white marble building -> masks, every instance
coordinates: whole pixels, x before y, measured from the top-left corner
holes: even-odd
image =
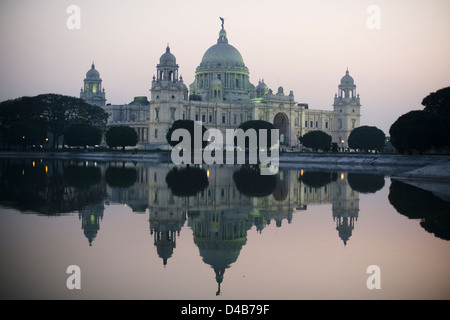
[[[195,79],[188,89],[179,73],[179,66],[168,45],[156,68],[156,73],[151,84],[149,101],[144,97],[136,97],[132,103],[121,105],[105,104],[105,93],[101,89],[101,79],[93,64],[86,76],[85,87],[79,95],[90,103],[103,106],[110,115],[108,125],[126,124],[136,129],[139,139],[138,148],[144,149],[167,148],[166,134],[174,121],[180,119],[189,119],[202,122],[205,127],[220,129],[224,134],[226,129],[235,129],[243,122],[257,119],[271,122],[280,132],[280,143],[288,147],[299,147],[299,137],[312,130],[320,130],[330,134],[339,147],[347,147],[347,140],[351,131],[360,125],[360,101],[353,78],[349,74],[348,69],[342,78],[335,96],[332,110],[309,109],[308,104],[295,102],[293,90],[286,94],[282,86],[274,93],[261,79],[255,87],[249,80],[249,72],[239,51],[229,43],[227,34],[222,24],[217,42],[207,50],[195,72]]]

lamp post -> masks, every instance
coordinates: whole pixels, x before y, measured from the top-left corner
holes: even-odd
[[[342,138],[341,142],[342,146],[342,152],[344,152],[344,141]]]

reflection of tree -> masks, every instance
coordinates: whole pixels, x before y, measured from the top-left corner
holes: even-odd
[[[4,205],[15,208],[21,211],[25,211],[37,209],[45,206],[45,199],[42,194],[42,191],[46,189],[46,174],[44,166],[40,166],[34,167],[30,164],[24,163],[12,163],[12,164],[3,165],[0,186],[0,202]],[[6,159],[3,163],[5,164]]]
[[[321,171],[304,171],[300,177],[299,176],[299,181],[301,181],[306,185],[310,187],[314,187],[319,188],[324,186],[332,182],[337,180],[337,173],[333,172]]]
[[[361,193],[374,193],[380,190],[384,187],[385,182],[384,175],[380,174],[355,173],[349,172],[347,179],[349,184],[352,189]]]
[[[413,219],[421,219],[420,225],[427,231],[442,239],[450,240],[450,202],[447,202],[435,196],[430,192],[408,184],[399,181],[393,180],[390,187],[389,200],[392,206],[401,214]]]
[[[134,168],[116,167],[111,167],[111,166],[106,169],[105,176],[105,180],[108,185],[112,187],[127,188],[133,186],[137,179],[137,172]]]
[[[273,193],[275,189],[276,185],[276,177],[273,175],[261,175],[260,168],[256,166],[243,166],[237,171],[233,173],[233,179],[237,189],[240,193],[250,197],[264,197],[269,195]]]
[[[100,179],[98,179],[101,171],[97,168],[90,169],[82,167],[70,170],[68,174],[64,174],[64,162],[56,160],[44,163],[39,163],[28,160],[11,162],[7,160],[2,162],[2,172],[0,184],[0,202],[4,205],[17,209],[23,212],[28,211],[32,211],[48,215],[59,215],[80,210],[90,204],[98,202],[104,199],[105,191]],[[76,171],[77,178],[73,177]],[[94,179],[91,177],[98,177]]]
[[[74,165],[69,165],[64,170],[63,176],[68,185],[72,186],[77,188],[84,189],[96,184],[100,183],[102,178],[101,173],[99,168],[95,167],[78,166]]]
[[[278,174],[276,176],[276,184],[275,189],[273,193],[273,196],[276,201],[281,201],[285,200],[288,194],[289,190],[288,180],[285,177],[286,172],[282,170],[280,170]]]
[[[171,190],[173,195],[178,196],[186,196],[188,197],[193,196],[205,189],[209,184],[207,176],[207,173],[204,169],[196,167],[187,167],[179,169],[180,168],[174,167],[166,176],[166,182],[168,186]]]

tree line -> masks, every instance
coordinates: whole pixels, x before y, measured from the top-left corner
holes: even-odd
[[[104,137],[108,146],[112,148],[121,147],[124,151],[126,146],[135,146],[139,140],[136,131],[128,126],[116,126],[106,127],[108,115],[103,108],[91,105],[79,98],[56,94],[43,94],[31,97],[26,96],[15,99],[0,102],[0,137],[2,149],[17,146],[24,148],[31,146],[40,146],[46,143],[54,150],[61,146],[82,147],[100,145]],[[389,130],[391,144],[400,153],[422,153],[430,151],[447,151],[450,147],[450,86],[431,93],[422,100],[423,110],[413,110],[399,117],[391,126]],[[362,126],[352,130],[348,138],[348,148],[363,151],[382,151],[386,143],[386,136],[383,131],[374,126]],[[332,137],[323,131],[317,130],[307,133],[299,138],[302,145],[313,150],[338,151],[338,143],[332,143]],[[244,129],[273,128],[272,124],[261,120],[255,120],[240,126]],[[180,126],[191,130],[194,126],[186,121],[179,120],[174,123],[168,134]],[[173,146],[175,142],[171,141],[167,135],[168,143]]]
[[[138,139],[136,131],[128,126],[113,126],[107,129],[108,114],[103,108],[89,104],[80,98],[57,94],[42,94],[35,96],[26,96],[0,102],[0,138],[3,150],[12,146],[24,148],[33,147],[38,148],[46,143],[51,149],[57,149],[61,146],[78,147],[95,146],[101,144],[104,136],[109,147],[117,147],[136,146]]]

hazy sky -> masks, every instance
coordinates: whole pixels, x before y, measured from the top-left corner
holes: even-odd
[[[109,103],[120,104],[132,102],[134,96],[149,95],[152,77],[156,72],[156,66],[168,43],[179,64],[179,73],[188,87],[193,81],[195,70],[206,50],[217,41],[221,23],[219,17],[224,17],[229,43],[239,50],[250,73],[250,80],[255,86],[261,78],[274,91],[282,85],[286,94],[293,89],[296,102],[309,103],[310,108],[331,110],[337,87],[347,67],[354,78],[361,101],[361,125],[375,125],[388,134],[389,127],[399,116],[413,109],[422,109],[421,101],[429,93],[450,85],[450,1],[446,0],[369,0],[318,0],[314,1],[286,0],[269,1],[265,0],[163,0],[85,0],[0,0],[0,35],[1,43],[0,66],[0,101],[24,96],[50,92],[78,97],[85,76],[93,60],[100,73]],[[80,29],[69,29],[66,22],[73,14],[66,11],[71,4],[80,7]],[[369,29],[367,22],[376,22],[376,13],[367,9],[374,5],[379,9],[379,29]]]

